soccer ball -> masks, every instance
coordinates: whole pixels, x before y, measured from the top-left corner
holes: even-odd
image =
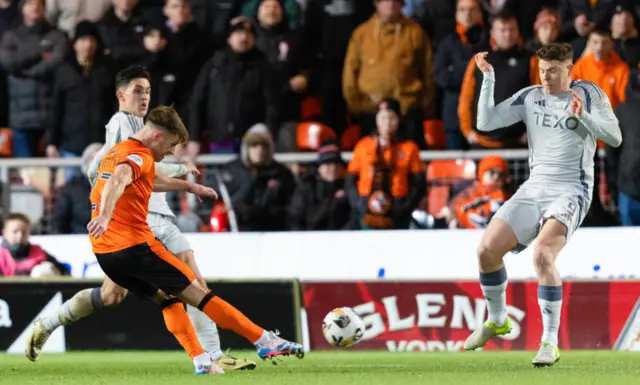
[[[322,328],[324,336],[328,343],[337,347],[348,348],[357,345],[363,337],[365,328],[362,320],[351,308],[345,307],[337,308],[329,312],[324,318]]]

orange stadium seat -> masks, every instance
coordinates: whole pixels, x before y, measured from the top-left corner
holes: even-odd
[[[446,139],[442,120],[432,119],[434,120],[426,120],[423,122],[425,141],[429,149],[442,150],[446,149]]]
[[[452,185],[468,180],[472,180],[476,179],[476,166],[474,161],[469,159],[464,160],[460,159],[456,160],[437,160],[430,162],[427,168],[427,199],[428,205],[427,210],[431,215],[436,215],[447,205]]]
[[[0,128],[0,157],[13,157],[12,148],[12,130],[9,128]]]
[[[302,122],[297,125],[297,144],[299,149],[305,151],[316,151],[320,145],[325,139],[336,138],[335,132],[330,128],[320,123],[314,122]]]
[[[319,99],[313,96],[309,96],[304,99],[301,103],[301,121],[305,121],[314,120],[318,119],[321,115],[321,105]]]
[[[350,125],[341,136],[341,149],[344,151],[350,151],[354,149],[356,145],[360,138],[360,125]]]

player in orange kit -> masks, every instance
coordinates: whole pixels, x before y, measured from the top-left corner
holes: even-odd
[[[236,309],[197,283],[196,277],[189,267],[166,249],[154,236],[147,223],[148,203],[151,192],[184,190],[198,195],[216,197],[215,190],[155,173],[155,163],[174,150],[175,146],[186,141],[188,136],[186,129],[175,111],[169,107],[159,107],[151,112],[143,129],[129,139],[114,146],[104,158],[100,166],[97,182],[91,194],[92,220],[87,226],[94,252],[101,267],[107,276],[117,284],[135,293],[152,298],[162,305],[166,325],[194,361],[197,374],[217,372],[218,368],[201,346],[181,301],[198,308],[221,327],[232,330],[246,338],[255,345],[261,359],[293,354],[303,357],[302,345],[286,341],[256,325]]]

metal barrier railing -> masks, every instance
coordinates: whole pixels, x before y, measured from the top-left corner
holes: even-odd
[[[65,158],[39,158],[21,159],[16,158],[12,159],[0,159],[0,180],[2,184],[1,203],[6,212],[13,208],[12,201],[12,195],[18,192],[25,191],[25,186],[11,183],[11,177],[15,170],[41,168],[58,169],[68,167],[81,167],[82,161],[78,158],[73,159]],[[528,157],[530,153],[525,148],[516,150],[486,150],[464,151],[424,151],[420,153],[420,158],[427,163],[434,160],[441,160],[470,159],[476,161],[488,155],[499,155],[509,162],[512,183],[518,185],[529,177]],[[237,155],[231,154],[217,155],[207,154],[197,157],[194,163],[204,166],[203,175],[203,181],[211,183],[215,182],[220,188],[221,197],[231,215],[230,222],[232,229],[237,228],[229,194],[224,185],[223,179],[216,167],[236,159]],[[285,164],[311,164],[317,159],[317,153],[281,153],[274,156],[276,160]],[[42,216],[46,224],[51,216],[52,210],[53,202],[49,206],[45,204]],[[599,152],[600,170],[604,170],[604,152]],[[189,199],[189,207],[194,210],[198,207],[195,199]],[[351,160],[352,152],[345,152],[341,155],[345,161]],[[179,205],[174,205],[175,210]]]

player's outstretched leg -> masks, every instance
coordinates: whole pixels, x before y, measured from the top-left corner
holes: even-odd
[[[268,332],[254,323],[238,310],[227,302],[216,296],[211,292],[204,292],[197,286],[192,284],[181,293],[179,297],[191,305],[197,304],[198,308],[210,317],[216,324],[225,329],[231,330],[247,339],[256,347],[259,357],[263,359],[274,358],[281,356],[295,355],[299,358],[304,358],[304,351],[302,345],[282,339],[275,332]]]
[[[71,324],[94,313],[104,307],[110,307],[118,305],[123,301],[127,294],[127,290],[119,286],[106,277],[101,288],[85,289],[80,291],[62,305],[53,316],[43,318],[36,320],[33,331],[28,339],[25,352],[28,359],[32,361],[37,360],[46,342],[51,335],[58,327]]]
[[[238,358],[223,352],[222,353],[220,339],[217,327],[214,321],[196,307],[187,305],[187,313],[195,329],[200,343],[211,358],[219,366],[226,371],[237,370],[253,370],[256,366],[255,362],[242,358]],[[188,265],[198,278],[198,283],[206,290],[208,290],[206,283],[202,277],[196,264],[192,250],[186,250],[176,254],[177,257]]]
[[[508,224],[499,218],[494,218],[486,229],[478,249],[478,257],[480,269],[480,282],[482,290],[487,302],[488,320],[474,331],[466,340],[463,346],[464,350],[474,350],[484,346],[490,339],[496,336],[508,334],[512,328],[510,319],[507,315],[506,295],[507,279],[507,273],[503,261],[504,255],[517,246],[517,240],[515,235]]]
[[[224,370],[211,359],[199,342],[194,328],[185,310],[183,302],[177,298],[166,298],[166,294],[162,293],[158,293],[155,301],[160,302],[166,327],[174,336],[193,361],[196,375],[207,374],[223,374]]]
[[[558,333],[560,322],[563,294],[561,278],[555,264],[556,257],[566,243],[567,227],[555,218],[550,218],[545,223],[539,235],[534,251],[534,265],[539,282],[538,291],[538,301],[541,311],[543,323],[543,333],[539,351],[532,361],[532,365],[537,367],[546,366],[551,366],[560,360],[560,353],[558,347]]]

